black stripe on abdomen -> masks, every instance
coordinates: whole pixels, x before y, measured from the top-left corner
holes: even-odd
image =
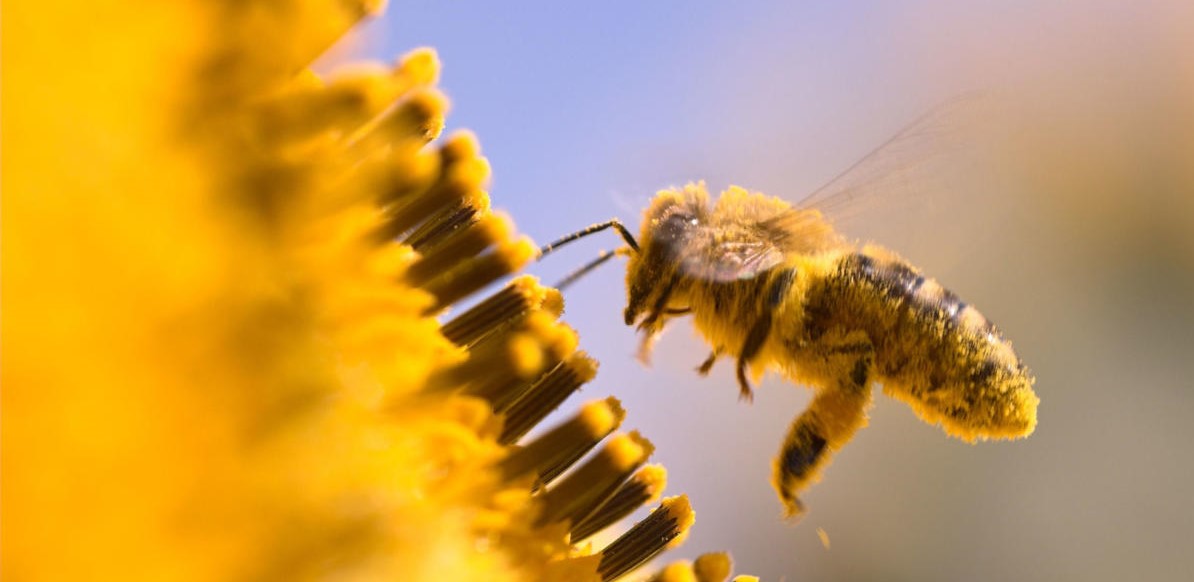
[[[825,449],[827,443],[824,437],[815,433],[809,426],[801,426],[799,432],[794,439],[796,444],[787,448],[783,455],[781,466],[784,473],[788,476],[798,479],[805,477],[809,469],[817,463]]]
[[[843,267],[856,277],[868,282],[888,298],[901,302],[917,312],[936,316],[959,328],[969,328],[982,333],[997,333],[989,321],[955,293],[943,287],[933,279],[927,277],[911,265],[902,261],[875,257],[859,252],[842,263]]]

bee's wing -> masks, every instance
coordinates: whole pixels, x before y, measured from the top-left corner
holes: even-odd
[[[856,213],[872,210],[880,202],[910,202],[949,188],[942,184],[965,172],[967,148],[973,137],[972,132],[983,118],[983,111],[994,104],[986,94],[965,94],[943,102],[915,120],[865,156],[799,202],[800,207],[819,210],[834,221],[850,218]]]
[[[691,278],[714,282],[728,282],[754,278],[784,262],[788,254],[808,254],[848,245],[818,213],[794,208],[782,200],[756,195],[750,195],[744,190],[731,187],[722,197],[706,224],[692,225],[684,237],[678,238],[680,247],[672,249],[683,274]]]
[[[680,260],[680,269],[686,276],[701,280],[715,282],[729,282],[752,278],[765,271],[769,270],[783,261],[784,253],[776,244],[763,238],[744,237],[740,240],[727,240],[707,245],[703,248],[692,248],[682,252]]]

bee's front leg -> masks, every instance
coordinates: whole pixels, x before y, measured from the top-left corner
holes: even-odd
[[[638,324],[637,329],[642,335],[637,355],[638,359],[645,365],[649,365],[651,352],[655,342],[662,332],[667,319],[667,305],[675,288],[676,280],[674,276],[666,282],[651,309]]]
[[[640,328],[641,337],[638,349],[636,353],[637,359],[644,365],[650,365],[651,361],[651,355],[654,345],[662,333],[664,325],[657,324],[648,329]]]
[[[785,508],[785,517],[794,518],[804,513],[804,507],[797,494],[814,481],[819,473],[829,462],[830,454],[844,446],[867,421],[866,411],[872,400],[870,385],[873,354],[870,342],[861,331],[843,335],[826,348],[816,350],[823,365],[814,370],[804,370],[814,377],[821,377],[820,390],[809,406],[791,425],[780,451],[773,464],[773,483]]]

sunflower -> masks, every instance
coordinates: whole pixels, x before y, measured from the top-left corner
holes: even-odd
[[[624,411],[613,397],[588,402],[560,425],[530,432],[598,370],[564,322],[561,294],[523,274],[483,299],[474,295],[520,271],[538,252],[490,202],[485,187],[490,169],[471,133],[440,136],[448,101],[435,89],[439,64],[432,50],[417,50],[392,65],[361,65],[321,78],[305,68],[312,59],[380,6],[378,2],[329,1],[179,2],[136,5],[101,0],[77,4],[18,2],[5,4],[3,196],[3,575],[11,579],[265,579],[610,580],[620,578],[685,537],[694,515],[685,496],[662,498],[665,470],[646,463],[654,447],[638,431],[618,432]],[[727,554],[669,565],[656,576],[666,580],[725,580],[731,571]],[[640,506],[659,506],[620,536],[604,533]]]

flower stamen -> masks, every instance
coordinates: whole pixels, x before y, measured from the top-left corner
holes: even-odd
[[[441,331],[448,340],[459,346],[469,347],[490,334],[495,333],[519,322],[531,311],[541,308],[557,317],[562,313],[562,297],[558,291],[541,285],[534,276],[525,275],[516,278],[501,290],[460,314],[442,326]]]
[[[506,215],[498,213],[486,213],[463,228],[459,228],[443,236],[438,244],[421,252],[422,256],[409,267],[406,273],[406,280],[413,285],[420,286],[455,265],[477,255],[494,244],[508,239],[513,233],[513,224]]]
[[[592,458],[542,495],[543,511],[539,519],[539,524],[566,521],[573,523],[578,522],[611,496],[621,484],[639,467],[643,464],[654,450],[654,446],[636,431],[626,434],[616,435]]]
[[[537,252],[537,247],[529,238],[523,237],[515,241],[501,243],[494,251],[485,255],[473,258],[428,283],[424,288],[436,298],[436,303],[425,311],[426,315],[438,313],[449,305],[518,270],[532,260]]]
[[[538,381],[516,402],[505,413],[505,423],[501,434],[498,439],[500,444],[509,444],[515,442],[562,404],[564,400],[581,386],[594,378],[597,371],[597,362],[582,351],[578,351]]]
[[[490,210],[490,199],[483,191],[480,195],[467,197],[454,208],[445,209],[430,218],[408,235],[403,242],[418,252],[423,252],[436,245],[444,236],[475,223],[479,216],[483,215]]]
[[[640,469],[628,480],[605,502],[593,512],[574,525],[571,531],[571,542],[576,543],[584,540],[624,518],[640,507],[657,501],[666,486],[666,469],[661,465],[649,465]]]
[[[603,581],[614,580],[633,570],[665,549],[681,542],[696,519],[686,495],[664,498],[659,508],[601,551],[601,560],[597,570]]]
[[[624,418],[625,412],[616,398],[610,396],[604,400],[592,402],[583,406],[580,412],[567,421],[513,452],[498,467],[507,480],[513,480],[528,473],[535,472],[541,484],[549,481],[543,478],[557,466],[569,466],[617,428]]]

